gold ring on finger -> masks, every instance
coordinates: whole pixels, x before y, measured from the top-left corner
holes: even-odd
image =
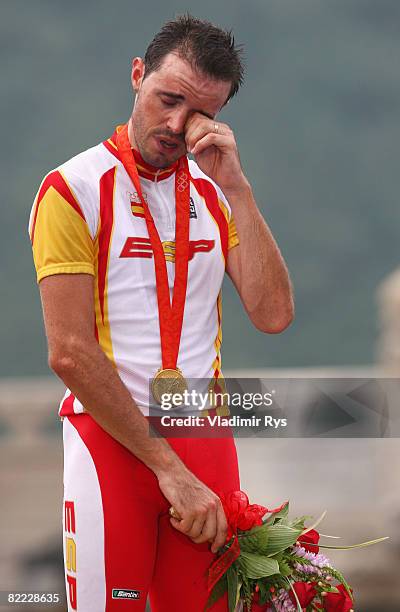
[[[179,514],[172,505],[169,509],[169,515],[177,520],[182,520],[182,518]]]
[[[219,127],[218,123],[214,123],[214,132],[217,133],[219,132]]]

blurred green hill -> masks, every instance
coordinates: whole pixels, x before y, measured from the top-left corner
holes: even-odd
[[[0,169],[2,194],[0,232],[2,302],[0,376],[40,374],[48,371],[39,296],[35,281],[27,227],[32,200],[44,174],[63,161],[110,135],[115,125],[128,118],[131,109],[130,62],[133,56],[142,55],[153,35],[165,20],[186,11],[234,30],[237,41],[245,44],[247,63],[246,87],[220,116],[234,128],[244,166],[260,206],[277,239],[288,264],[296,292],[297,314],[295,323],[282,336],[263,335],[252,328],[229,281],[224,291],[224,367],[279,366],[367,363],[373,361],[377,317],[374,295],[377,283],[399,263],[398,241],[400,210],[398,203],[400,120],[399,38],[400,4],[397,0],[336,0],[330,3],[314,0],[258,0],[202,3],[153,0],[139,3],[131,0],[66,2],[3,0],[0,30],[2,89],[0,104],[3,140]]]

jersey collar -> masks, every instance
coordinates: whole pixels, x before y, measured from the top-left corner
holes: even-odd
[[[155,182],[158,182],[167,178],[174,174],[178,166],[178,162],[176,162],[172,165],[166,168],[157,168],[145,162],[137,149],[132,148],[133,153],[136,163],[139,175],[142,177]],[[119,159],[118,151],[116,143],[116,135],[123,126],[124,125],[117,125],[111,138],[110,138],[103,143],[108,150]]]

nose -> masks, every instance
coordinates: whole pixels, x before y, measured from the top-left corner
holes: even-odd
[[[176,135],[183,136],[184,132],[184,127],[186,123],[187,119],[186,113],[184,109],[173,109],[168,118],[167,123],[167,129],[172,133]]]

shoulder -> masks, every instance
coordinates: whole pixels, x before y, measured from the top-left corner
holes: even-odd
[[[44,177],[41,183],[35,199],[36,206],[44,200],[50,201],[53,193],[55,198],[59,196],[67,202],[84,218],[88,225],[93,238],[96,232],[98,223],[99,207],[99,185],[101,176],[111,168],[119,163],[117,159],[106,148],[102,142],[74,156],[48,172]]]
[[[45,176],[42,182],[48,181],[55,177],[58,173],[62,174],[66,180],[79,189],[85,189],[96,188],[102,175],[108,170],[113,167],[120,164],[119,160],[112,152],[111,146],[108,146],[108,140],[97,144],[73,156],[48,172]]]
[[[97,189],[101,176],[111,168],[119,164],[119,161],[102,142],[76,155],[60,165],[57,169],[64,174],[67,179],[78,188],[85,189]]]

